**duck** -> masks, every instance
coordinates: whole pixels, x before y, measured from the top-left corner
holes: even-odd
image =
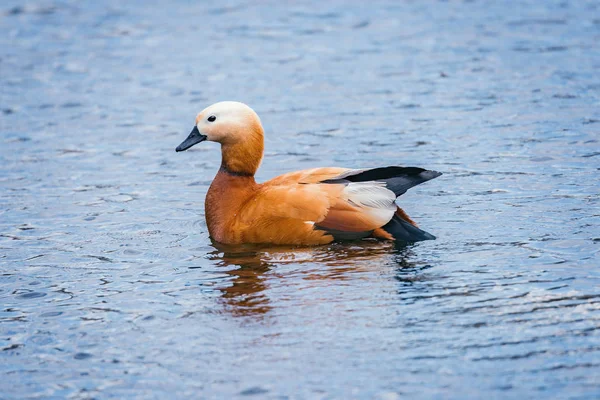
[[[363,169],[335,167],[323,167],[285,173],[263,183],[256,183],[255,176],[263,158],[264,148],[264,130],[258,114],[246,104],[234,101],[223,101],[210,105],[197,115],[193,129],[184,141],[175,149],[179,153],[205,141],[220,143],[222,156],[220,167],[206,194],[205,201],[205,218],[210,238],[219,243],[230,245],[255,244],[305,246],[324,245],[336,241],[349,241],[370,238],[406,243],[436,239],[433,235],[421,229],[396,203],[397,198],[413,187],[442,175],[440,172],[414,167],[392,166]]]

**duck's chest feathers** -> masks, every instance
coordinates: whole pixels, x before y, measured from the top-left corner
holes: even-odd
[[[226,243],[232,241],[232,235],[236,235],[232,228],[235,220],[240,210],[246,201],[251,197],[255,190],[256,186],[256,182],[252,176],[233,174],[221,169],[213,181],[206,195],[205,206],[206,220],[210,236],[217,241]]]

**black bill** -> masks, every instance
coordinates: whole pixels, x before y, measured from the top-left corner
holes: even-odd
[[[207,139],[207,136],[200,133],[196,125],[193,129],[187,138],[176,148],[176,152],[184,151],[197,144]]]

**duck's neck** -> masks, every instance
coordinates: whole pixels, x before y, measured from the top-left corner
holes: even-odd
[[[248,135],[243,142],[232,143],[223,143],[221,149],[222,155],[221,170],[230,174],[241,176],[254,176],[262,160],[264,148],[263,135]]]

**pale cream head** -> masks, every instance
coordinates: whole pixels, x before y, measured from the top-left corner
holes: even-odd
[[[231,144],[246,140],[246,135],[254,135],[258,133],[262,134],[262,127],[260,119],[254,110],[245,104],[240,102],[230,101],[222,101],[214,104],[206,108],[197,115],[196,120],[196,126],[201,134],[207,136],[206,140],[217,142],[224,144]]]

